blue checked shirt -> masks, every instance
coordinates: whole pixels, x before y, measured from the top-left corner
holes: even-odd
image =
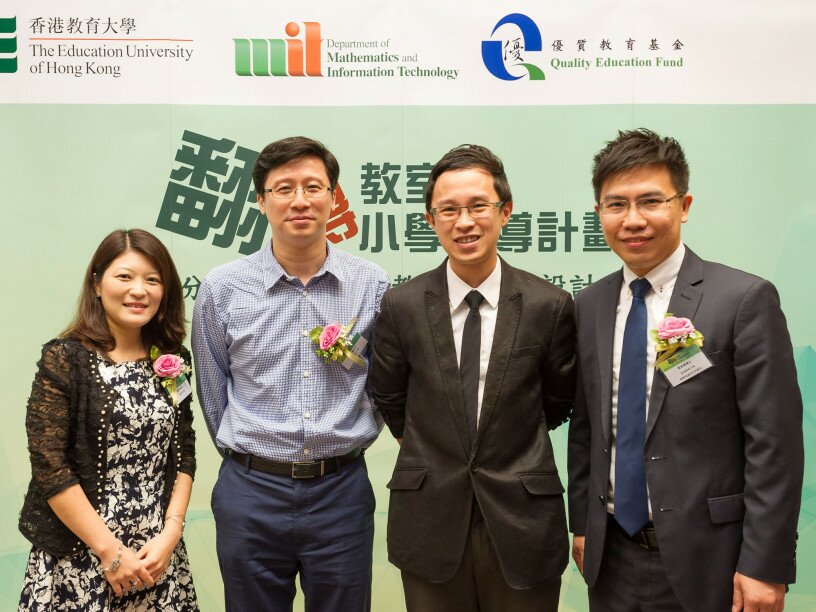
[[[314,353],[316,346],[304,333],[319,325],[337,322],[343,325],[358,317],[351,334],[358,332],[369,342],[362,355],[368,362],[373,344],[373,329],[383,295],[389,285],[386,273],[377,265],[327,245],[327,259],[317,274],[304,286],[299,278],[287,275],[273,255],[270,243],[254,255],[214,268],[199,287],[192,323],[192,340],[198,395],[210,434],[220,452],[229,449],[279,461],[307,461],[343,455],[357,447],[371,445],[382,427],[382,419],[366,389],[368,366],[353,365],[350,371],[335,362],[326,363]]]

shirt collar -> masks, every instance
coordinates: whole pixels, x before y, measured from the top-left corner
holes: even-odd
[[[681,268],[686,249],[682,241],[675,251],[667,258],[644,276],[650,283],[656,293],[661,294],[665,290],[672,288]],[[625,265],[623,269],[624,284],[628,287],[638,276]]]
[[[272,248],[272,239],[263,250],[262,260],[262,264],[264,276],[264,285],[267,290],[274,286],[281,278],[292,279],[286,272],[275,257]],[[330,273],[342,283],[345,279],[345,274],[339,259],[330,243],[326,242],[327,256],[324,262],[319,270],[313,278],[317,278],[326,273]]]
[[[476,288],[482,295],[491,308],[496,308],[499,300],[501,284],[501,260],[497,257],[496,265],[492,273]],[[465,296],[474,288],[469,285],[455,274],[451,267],[449,259],[446,268],[447,276],[448,290],[450,302],[454,309],[458,308],[464,300]]]

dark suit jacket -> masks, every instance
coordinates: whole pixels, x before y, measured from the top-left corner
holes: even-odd
[[[394,436],[403,439],[391,483],[388,531],[389,560],[401,569],[430,581],[445,581],[453,575],[460,563],[468,534],[473,500],[477,499],[507,583],[520,588],[559,579],[567,563],[568,546],[562,485],[557,472],[548,431],[569,418],[574,393],[574,311],[571,296],[542,279],[502,263],[502,275],[496,325],[487,374],[476,442],[472,447],[469,438],[451,322],[445,264],[386,292],[377,324],[370,381],[376,403]]]
[[[689,318],[704,336],[704,350],[714,366],[673,388],[661,372],[655,372],[648,410],[644,459],[655,527],[662,560],[675,594],[687,611],[730,610],[735,570],[759,580],[791,584],[795,579],[795,544],[803,471],[802,407],[790,339],[775,287],[763,279],[719,264],[703,261],[687,248],[668,309],[675,316]],[[607,490],[610,465],[613,337],[618,299],[623,277],[620,270],[586,288],[576,299],[579,334],[579,383],[569,442],[569,477],[570,527],[575,534],[585,534],[584,577],[591,588],[599,575],[607,520]]]

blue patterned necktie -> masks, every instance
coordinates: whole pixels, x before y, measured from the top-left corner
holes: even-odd
[[[616,520],[626,532],[632,535],[641,529],[648,520],[647,486],[644,460],[647,378],[647,312],[644,298],[652,286],[644,277],[631,282],[632,304],[626,322],[622,347],[618,392],[614,500],[614,515]]]

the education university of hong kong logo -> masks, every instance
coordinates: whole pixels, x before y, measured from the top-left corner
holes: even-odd
[[[508,81],[521,79],[524,75],[512,74],[507,68],[523,67],[531,80],[545,80],[545,74],[539,67],[524,60],[524,56],[529,52],[542,52],[542,38],[537,25],[532,19],[522,13],[513,13],[504,17],[496,24],[491,33],[491,39],[502,26],[510,26],[502,30],[502,40],[482,40],[482,56],[485,66],[490,73],[497,78]]]
[[[303,38],[296,38],[301,32],[301,26],[295,22],[290,22],[285,27],[285,33],[291,38],[281,39],[234,39],[235,49],[235,73],[240,76],[321,76],[321,41],[320,24],[316,22],[303,22]]]
[[[17,59],[16,16],[9,18],[0,18],[0,73],[16,73],[18,66]]]

